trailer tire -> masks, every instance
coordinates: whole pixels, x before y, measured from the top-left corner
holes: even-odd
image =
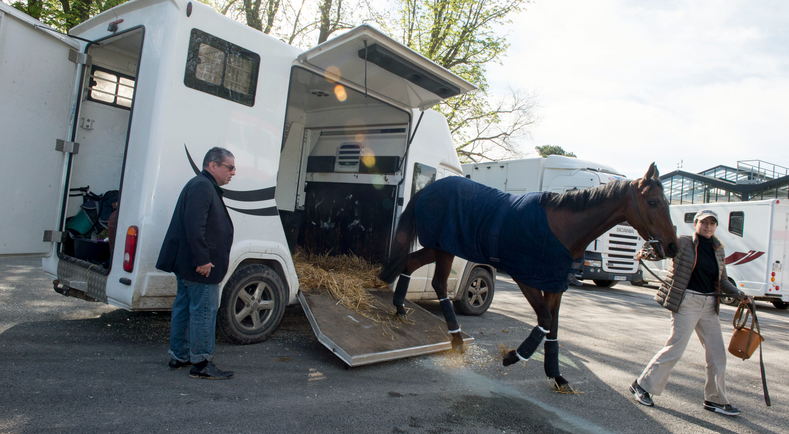
[[[785,309],[789,308],[789,302],[777,301],[772,301],[773,306],[777,309],[785,310]]]
[[[737,299],[733,297],[721,297],[720,299],[721,303],[732,306],[736,306],[740,304],[740,300]],[[730,277],[728,277],[728,279],[736,288],[736,282]]]
[[[593,279],[593,281],[597,286],[607,288],[611,287],[617,282],[614,280],[607,280]]]
[[[492,302],[494,295],[494,284],[492,276],[485,268],[477,267],[472,270],[459,298],[454,300],[453,304],[459,313],[470,316],[478,316],[484,314],[489,308]]]
[[[224,287],[217,319],[217,328],[221,335],[231,342],[243,345],[258,343],[266,340],[269,336],[279,325],[283,317],[288,300],[286,288],[281,278],[272,268],[261,264],[251,264],[238,267]]]

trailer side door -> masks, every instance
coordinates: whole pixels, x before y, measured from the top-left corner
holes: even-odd
[[[0,171],[5,200],[0,209],[0,257],[19,256],[45,256],[52,250],[52,241],[45,241],[45,232],[59,229],[58,215],[63,193],[63,174],[71,153],[78,152],[77,147],[69,141],[70,122],[73,117],[73,98],[76,75],[80,66],[68,58],[79,60],[79,44],[67,36],[55,32],[37,21],[5,4],[0,2],[0,101],[0,138],[4,155],[4,170]],[[58,233],[49,232],[50,239],[58,238]]]

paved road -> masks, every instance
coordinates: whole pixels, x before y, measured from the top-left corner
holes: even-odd
[[[500,276],[493,306],[483,317],[460,317],[463,329],[477,340],[464,355],[443,353],[346,370],[343,364],[317,342],[300,307],[289,307],[282,325],[265,344],[238,346],[219,341],[214,359],[219,367],[236,371],[236,378],[229,381],[190,380],[186,370],[172,372],[166,369],[169,319],[167,314],[129,312],[56,294],[35,260],[0,260],[0,432],[26,433],[43,432],[198,432],[399,433],[582,433],[629,432],[649,433],[704,432],[737,433],[789,432],[789,383],[789,313],[760,302],[760,317],[767,340],[764,349],[773,407],[764,406],[757,360],[741,361],[730,356],[727,380],[731,399],[744,413],[734,419],[702,410],[704,371],[703,349],[694,339],[672,375],[667,389],[652,409],[636,404],[626,389],[668,337],[669,313],[652,302],[653,289],[620,284],[607,290],[588,285],[566,292],[561,319],[562,371],[581,395],[553,394],[545,379],[539,353],[533,360],[507,368],[500,366],[499,345],[518,346],[535,324],[534,314],[510,279]],[[724,307],[721,316],[727,341],[734,308]],[[425,307],[440,315],[438,304],[428,303]]]

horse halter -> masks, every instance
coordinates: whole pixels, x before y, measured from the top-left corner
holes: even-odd
[[[655,251],[653,245],[658,244],[659,246],[660,242],[654,238],[650,233],[642,218],[638,207],[633,189],[632,182],[630,188],[631,197],[633,201],[634,207],[640,222],[646,233],[649,239],[644,243],[648,250]]]

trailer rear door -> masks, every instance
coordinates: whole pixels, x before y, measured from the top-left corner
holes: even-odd
[[[3,169],[0,173],[4,201],[0,208],[0,256],[45,256],[52,250],[52,241],[43,241],[45,232],[58,229],[58,211],[62,201],[64,173],[70,153],[76,150],[68,141],[70,125],[73,117],[73,97],[78,65],[68,57],[77,60],[81,45],[67,36],[55,32],[41,23],[1,2],[0,4],[0,108],[0,141],[3,145]],[[58,236],[50,232],[50,238]]]
[[[426,110],[442,100],[476,89],[473,85],[368,25],[363,25],[302,53],[298,58],[299,62],[313,66],[324,72],[326,79],[331,81],[351,83],[358,88],[366,90],[372,95],[403,108]]]

